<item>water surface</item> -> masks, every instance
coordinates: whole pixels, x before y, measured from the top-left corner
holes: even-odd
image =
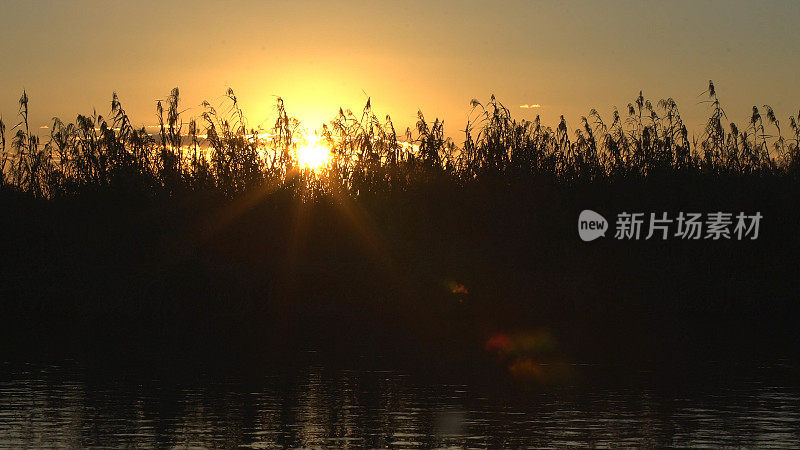
[[[607,382],[610,368],[583,366],[581,381],[567,386],[493,389],[487,385],[442,384],[395,371],[330,369],[314,364],[291,370],[278,370],[247,377],[194,375],[167,377],[122,371],[96,372],[71,361],[53,365],[7,363],[0,367],[0,442],[4,447],[93,446],[146,446],[279,448],[284,447],[500,447],[585,446],[709,446],[800,447],[800,390],[787,366],[749,368],[738,375],[698,374],[699,382],[666,382],[651,371],[641,371],[616,382]]]

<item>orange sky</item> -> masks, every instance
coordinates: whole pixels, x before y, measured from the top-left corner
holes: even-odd
[[[416,110],[445,119],[447,133],[459,137],[473,98],[485,101],[492,92],[520,118],[533,118],[538,112],[547,124],[555,125],[560,114],[566,114],[572,130],[579,126],[578,118],[594,107],[608,118],[613,104],[622,108],[642,90],[653,100],[669,96],[676,98],[688,124],[697,132],[706,111],[699,95],[713,78],[731,120],[744,123],[753,105],[771,104],[782,121],[800,108],[800,64],[796,56],[800,47],[800,8],[796,2],[689,1],[685,2],[548,2],[542,1],[490,2],[204,2],[192,1],[112,3],[95,1],[37,2],[4,0],[0,17],[0,113],[8,124],[16,123],[16,103],[23,87],[29,91],[34,126],[46,125],[54,115],[72,121],[77,113],[107,112],[112,91],[117,91],[136,124],[155,123],[155,99],[165,98],[173,86],[180,86],[186,113],[199,115],[201,100],[217,101],[229,85],[235,90],[252,126],[271,124],[274,95],[284,96],[288,110],[312,128],[335,115],[339,106],[360,110],[369,94],[379,117],[390,113],[399,129],[414,123]]]

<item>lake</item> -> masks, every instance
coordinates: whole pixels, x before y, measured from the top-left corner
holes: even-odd
[[[624,367],[575,366],[580,376],[570,383],[557,386],[523,386],[472,380],[466,384],[436,381],[436,377],[418,377],[402,371],[334,368],[312,362],[242,375],[164,371],[157,375],[127,370],[89,368],[72,360],[51,364],[4,363],[0,368],[0,445],[7,447],[163,446],[280,448],[285,447],[455,447],[690,446],[800,447],[800,387],[796,367],[785,365],[716,367],[711,363],[696,371],[678,370],[666,375],[656,370],[632,370]]]

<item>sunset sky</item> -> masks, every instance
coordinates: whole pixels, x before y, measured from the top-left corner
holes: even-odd
[[[288,111],[313,128],[336,115],[339,106],[360,110],[369,95],[379,117],[390,113],[399,129],[413,124],[419,108],[429,117],[444,117],[448,134],[460,137],[473,98],[485,101],[492,92],[518,117],[532,119],[538,112],[547,124],[555,125],[560,114],[566,114],[571,130],[579,127],[578,118],[594,107],[608,118],[614,104],[623,109],[641,90],[652,100],[675,97],[690,129],[698,133],[707,109],[699,95],[713,78],[730,119],[744,124],[753,105],[771,104],[782,121],[800,108],[800,32],[800,1],[573,2],[518,1],[508,2],[339,2],[202,2],[0,1],[0,6],[0,113],[10,129],[17,121],[16,108],[23,87],[29,92],[33,126],[47,125],[54,115],[72,121],[77,113],[107,113],[112,92],[116,90],[137,125],[155,124],[155,100],[166,97],[172,87],[179,86],[188,115],[200,115],[202,99],[218,102],[228,86],[235,89],[252,127],[272,124],[275,96],[284,97]]]

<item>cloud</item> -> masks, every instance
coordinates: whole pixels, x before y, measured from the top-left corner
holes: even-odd
[[[530,109],[539,108],[542,106],[539,104],[523,104],[525,105],[520,105],[520,108],[525,109]]]

